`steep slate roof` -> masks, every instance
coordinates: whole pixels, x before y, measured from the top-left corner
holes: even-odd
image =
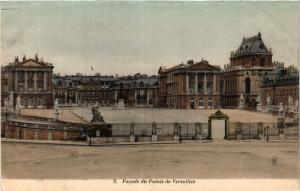
[[[271,54],[271,53],[266,46],[263,41],[261,37],[261,33],[259,32],[257,35],[249,38],[243,38],[243,40],[241,44],[238,49],[234,52],[232,53],[231,58],[233,58],[241,56],[257,54]]]

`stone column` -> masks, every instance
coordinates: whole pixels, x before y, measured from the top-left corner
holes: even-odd
[[[34,91],[38,90],[37,89],[37,72],[34,72]]]
[[[195,94],[198,94],[198,74],[195,74],[195,89],[194,87],[195,90]]]
[[[216,74],[213,74],[213,94],[216,94]]]
[[[204,74],[204,78],[203,85],[204,94],[206,94],[206,89],[207,85],[206,78],[206,74]]]
[[[186,93],[189,94],[189,77],[187,73],[186,78]]]
[[[18,72],[16,70],[15,75],[15,91],[18,91]]]
[[[44,90],[47,90],[47,72],[44,72]]]
[[[134,93],[134,97],[135,105],[139,104],[137,102],[137,90],[135,89]]]
[[[24,89],[26,92],[28,88],[27,84],[28,78],[28,73],[29,72],[25,71],[24,76],[25,80],[24,78]]]
[[[67,105],[67,90],[65,90],[64,94],[65,92],[65,95],[64,104]]]
[[[115,90],[115,100],[116,102],[118,98],[117,95],[117,90]]]
[[[78,92],[76,90],[75,95],[75,101],[77,105],[78,103]]]

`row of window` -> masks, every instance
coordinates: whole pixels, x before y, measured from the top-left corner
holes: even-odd
[[[26,106],[33,106],[31,107],[36,106],[43,106],[44,102],[44,100],[42,99],[22,99],[21,102],[22,105],[24,106],[28,105]]]

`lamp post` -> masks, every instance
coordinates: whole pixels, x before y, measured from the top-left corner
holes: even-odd
[[[179,123],[179,142],[182,143],[181,130],[181,125]]]

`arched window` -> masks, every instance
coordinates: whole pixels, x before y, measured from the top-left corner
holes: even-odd
[[[248,94],[251,92],[251,81],[249,77],[245,79],[245,93]]]

